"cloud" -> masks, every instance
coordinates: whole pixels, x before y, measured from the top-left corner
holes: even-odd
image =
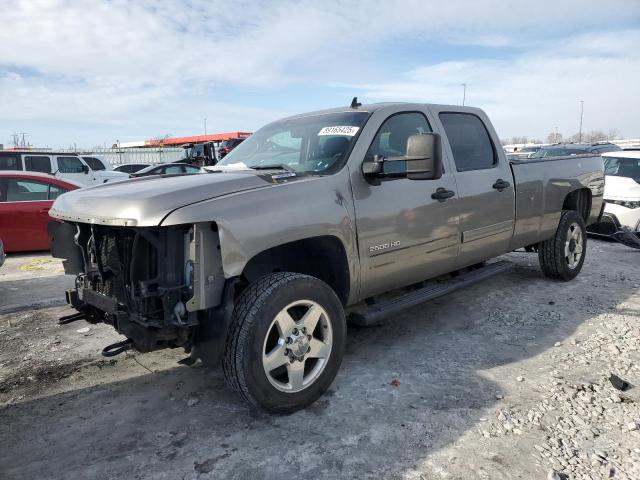
[[[597,33],[569,38],[550,48],[538,49],[501,60],[483,59],[447,62],[417,68],[399,76],[397,81],[344,86],[363,92],[364,96],[379,101],[401,100],[434,103],[461,103],[463,91],[462,83],[467,83],[467,104],[483,107],[490,115],[499,133],[506,137],[521,134],[543,138],[556,127],[567,135],[578,131],[580,100],[585,100],[585,129],[618,129],[620,134],[640,135],[640,125],[637,120],[637,112],[640,108],[640,53],[636,47],[640,42],[640,30],[628,30],[614,33]]]
[[[579,92],[592,107],[608,104],[620,109],[628,78],[637,77],[637,28],[640,18],[640,4],[617,0],[606,3],[582,0],[523,2],[481,0],[436,2],[414,0],[395,2],[326,0],[322,2],[291,0],[269,2],[213,0],[139,0],[132,2],[121,0],[32,0],[28,2],[0,1],[3,22],[0,31],[0,129],[31,122],[68,122],[70,137],[78,138],[71,125],[93,123],[95,139],[101,135],[96,125],[127,128],[133,134],[143,134],[146,125],[157,130],[164,124],[179,132],[190,129],[195,117],[215,115],[218,128],[239,124],[244,113],[250,129],[287,111],[305,111],[311,102],[287,103],[287,94],[293,89],[308,88],[310,99],[322,93],[341,92],[338,84],[362,91],[368,99],[458,100],[462,81],[469,84],[470,100],[493,111],[510,128],[542,130],[550,120],[542,115],[563,120],[553,106],[565,101],[567,113]],[[273,107],[274,101],[249,104],[224,98],[229,89],[280,98],[284,107]],[[437,50],[449,47],[456,58],[442,61]],[[511,122],[530,108],[530,121]],[[617,69],[617,75],[607,75],[602,69]],[[614,115],[602,115],[603,120],[615,120]]]

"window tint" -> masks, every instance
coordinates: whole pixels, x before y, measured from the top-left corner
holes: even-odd
[[[200,168],[190,166],[186,166],[185,169],[186,169],[186,173],[191,174],[201,173],[200,172]]]
[[[51,168],[50,157],[46,156],[25,156],[24,159],[25,166],[25,170],[30,171],[45,173],[50,173],[52,172]]]
[[[431,128],[423,114],[415,112],[397,114],[392,116],[385,121],[378,131],[367,153],[366,158],[370,162],[375,155],[387,157],[401,156],[406,154],[407,145],[407,141],[410,136],[416,134],[431,132]],[[406,171],[406,162],[400,161],[394,162],[385,162],[384,168],[385,173],[400,173]]]
[[[164,173],[167,174],[178,174],[183,173],[183,167],[181,166],[166,166],[165,169]]]
[[[67,192],[68,190],[62,187],[55,185],[50,184],[52,185],[49,185],[49,191],[48,198],[49,200],[53,200],[57,199],[60,195]]]
[[[83,165],[81,161],[76,157],[58,157],[57,159],[58,171],[61,173],[83,173]]]
[[[99,159],[92,157],[82,157],[92,170],[97,171],[102,170],[106,170],[106,168],[104,164]]]
[[[22,180],[8,179],[7,184],[7,202],[28,201],[46,201],[48,198],[48,184],[34,181]]]
[[[0,156],[0,170],[21,170],[21,163],[17,156]]]
[[[456,166],[458,171],[463,171],[485,169],[490,168],[496,164],[496,155],[489,135],[482,121],[476,116],[471,114],[455,113],[441,113],[440,118],[443,124],[453,155]]]

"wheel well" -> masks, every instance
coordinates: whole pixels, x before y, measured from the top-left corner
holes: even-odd
[[[245,267],[242,275],[245,280],[250,283],[267,274],[280,271],[286,271],[307,274],[321,279],[333,289],[344,305],[349,297],[350,283],[350,275],[346,252],[342,243],[337,237],[329,236],[321,236],[296,241],[277,246],[259,253],[250,260]]]
[[[562,209],[565,210],[573,210],[578,212],[582,217],[586,224],[587,223],[590,215],[591,207],[591,191],[585,187],[571,192],[565,197]]]

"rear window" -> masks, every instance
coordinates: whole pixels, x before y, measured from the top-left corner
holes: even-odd
[[[28,180],[21,180],[9,179],[7,182],[7,191],[6,200],[9,202],[32,201],[46,201],[48,198],[48,184],[40,182]]]
[[[106,168],[104,164],[99,159],[92,157],[83,157],[83,158],[90,168],[95,171],[106,170]]]
[[[25,166],[25,170],[29,171],[45,173],[51,173],[51,166],[50,157],[46,156],[25,156],[24,159]]]
[[[482,121],[476,115],[461,113],[440,113],[440,118],[445,130],[453,155],[457,170],[462,171],[476,170],[492,168],[497,162],[496,154],[488,132]]]
[[[18,156],[0,156],[0,170],[21,170],[21,163]]]

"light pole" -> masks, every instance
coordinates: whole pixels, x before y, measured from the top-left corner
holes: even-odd
[[[465,83],[460,84],[463,86],[463,95],[462,106],[466,105],[465,104],[466,96],[466,88],[467,84]]]
[[[579,134],[579,143],[582,143],[582,133],[583,115],[584,105],[584,101],[580,100],[581,106],[580,121]]]

